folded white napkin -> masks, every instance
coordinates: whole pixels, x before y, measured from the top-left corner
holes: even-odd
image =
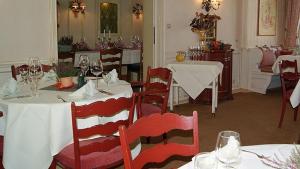
[[[13,78],[10,78],[2,87],[0,91],[0,95],[3,96],[8,96],[12,95],[16,93],[18,89],[17,81]]]
[[[230,135],[227,145],[220,149],[218,155],[228,160],[229,161],[233,160],[239,157],[240,153],[240,145],[239,141],[236,140],[235,137],[231,136]]]
[[[119,81],[118,76],[118,74],[116,70],[114,68],[113,70],[108,73],[108,74],[103,76],[105,82],[109,84],[111,84],[115,83]]]
[[[50,70],[49,72],[45,72],[43,78],[42,76],[42,81],[56,81],[57,79],[57,75],[54,70]]]
[[[95,95],[97,92],[98,94],[98,92],[94,83],[92,80],[90,80],[86,83],[88,84],[86,84],[79,89],[74,92],[68,96],[76,98],[81,98],[85,96],[87,96],[91,97]]]
[[[217,165],[216,161],[215,152],[210,152],[212,153],[201,153],[192,158],[192,159],[194,166],[195,169],[210,169],[215,168],[216,164]]]

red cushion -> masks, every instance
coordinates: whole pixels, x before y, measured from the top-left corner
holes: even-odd
[[[142,104],[141,105],[141,112],[142,116],[147,116],[154,113],[161,113],[162,109],[161,111],[161,108],[153,104],[144,103]]]
[[[107,152],[96,152],[83,156],[81,156],[81,169],[102,168],[110,168],[117,165],[122,164],[123,160],[122,154],[120,145],[117,147]],[[75,145],[71,144],[66,147],[58,154],[54,157],[56,160],[60,162],[63,166],[71,168],[75,168],[75,163],[74,146]],[[94,142],[98,142],[100,143],[107,139],[105,137],[101,137],[99,138],[93,139],[80,142],[80,145],[85,145],[90,144]]]
[[[263,66],[261,67],[260,68],[261,72],[273,73],[272,66]]]
[[[261,59],[260,67],[271,66],[274,64],[276,56],[275,55],[272,50],[268,49],[264,50],[262,50],[263,54],[262,61]]]

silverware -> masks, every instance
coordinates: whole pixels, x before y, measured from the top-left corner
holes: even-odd
[[[98,89],[99,92],[104,94],[111,95],[115,95],[113,93],[100,89]]]
[[[3,97],[2,100],[8,100],[12,99],[21,98],[31,97],[31,95],[24,95],[20,96],[14,96],[8,97],[10,96],[6,97]]]
[[[68,102],[64,99],[59,95],[56,95],[58,96],[56,97],[64,102]]]
[[[243,152],[250,153],[256,155],[258,158],[263,159],[269,159],[270,157],[269,156],[265,156],[251,151],[245,150],[242,149]]]

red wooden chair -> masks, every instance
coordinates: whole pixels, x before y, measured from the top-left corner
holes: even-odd
[[[11,65],[12,78],[13,77],[16,81],[17,79],[17,75],[21,74],[20,73],[20,69],[23,68],[28,69],[28,65],[24,64],[25,65],[21,65],[16,67],[15,65]],[[42,68],[44,72],[49,72],[53,67],[54,66],[42,64]]]
[[[192,156],[196,155],[199,151],[198,123],[198,116],[196,111],[193,112],[193,117],[180,116],[176,114],[172,113],[159,114],[155,114],[139,119],[132,125],[127,128],[124,126],[120,126],[119,129],[121,143],[124,160],[124,165],[125,169],[141,169],[146,164],[152,162],[156,163],[160,163],[164,161],[170,157],[175,155],[184,156]],[[193,130],[193,144],[181,144],[177,143],[157,144],[147,149],[143,149],[133,161],[129,145],[137,139],[141,137],[147,136],[151,136],[151,137],[160,135],[174,129],[178,129],[184,131]]]
[[[106,72],[108,72],[114,69],[116,69],[116,70],[118,74],[119,79],[121,79],[122,71],[121,73],[122,65],[122,61],[123,51],[122,49],[114,48],[112,48],[110,49],[101,50],[100,53],[100,58],[103,64],[103,70]],[[105,56],[105,55],[109,55],[110,56]]]
[[[150,69],[152,68],[148,67],[146,83],[132,83],[133,87],[136,86],[140,86],[142,87],[142,91],[138,93],[138,118],[149,115],[155,113],[165,113],[167,110],[168,101],[170,89],[171,79],[172,81],[172,73],[169,69],[165,68],[156,68]],[[159,80],[161,81],[156,81]]]
[[[295,61],[282,60],[282,61],[283,62],[279,63],[280,75],[281,82],[282,98],[282,106],[280,119],[278,127],[281,128],[284,116],[285,115],[286,105],[287,101],[288,103],[290,102],[289,100],[292,93],[299,79],[297,64],[297,63],[296,59]],[[296,122],[297,116],[298,106],[294,110],[294,119]],[[289,69],[289,71],[286,70]]]
[[[73,136],[74,143],[69,145],[63,149],[60,153],[55,156],[50,168],[55,169],[57,162],[66,168],[84,169],[99,168],[109,168],[117,166],[123,163],[123,159],[121,151],[120,142],[119,136],[114,135],[118,130],[118,126],[123,125],[128,126],[133,123],[133,117],[135,102],[135,95],[131,98],[126,98],[110,99],[106,101],[99,101],[89,104],[90,105],[76,106],[75,103],[71,103],[72,114]],[[128,119],[96,125],[89,128],[78,129],[77,123],[77,119],[84,119],[92,116],[111,117],[119,113],[124,110],[128,110],[129,114]],[[98,135],[104,136],[91,139],[86,139],[94,136]]]

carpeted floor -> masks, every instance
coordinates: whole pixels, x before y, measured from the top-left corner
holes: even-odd
[[[283,125],[281,129],[277,128],[281,107],[281,94],[279,90],[273,90],[275,91],[270,91],[265,95],[254,93],[240,93],[234,94],[234,100],[224,101],[219,103],[215,119],[211,115],[211,109],[210,105],[206,105],[186,104],[175,107],[175,112],[179,114],[190,116],[194,110],[198,111],[199,119],[199,129],[200,151],[204,152],[214,150],[218,132],[224,130],[232,130],[240,132],[242,145],[268,144],[279,143],[292,143],[296,142],[300,133],[300,120],[293,122],[293,112],[290,106],[288,106],[284,120]],[[165,164],[152,166],[149,168],[176,168],[186,163],[190,158],[185,159],[177,158],[175,160],[172,158]],[[172,141],[191,142],[191,137],[190,133],[184,133],[183,137],[176,132],[168,134],[168,138]]]

